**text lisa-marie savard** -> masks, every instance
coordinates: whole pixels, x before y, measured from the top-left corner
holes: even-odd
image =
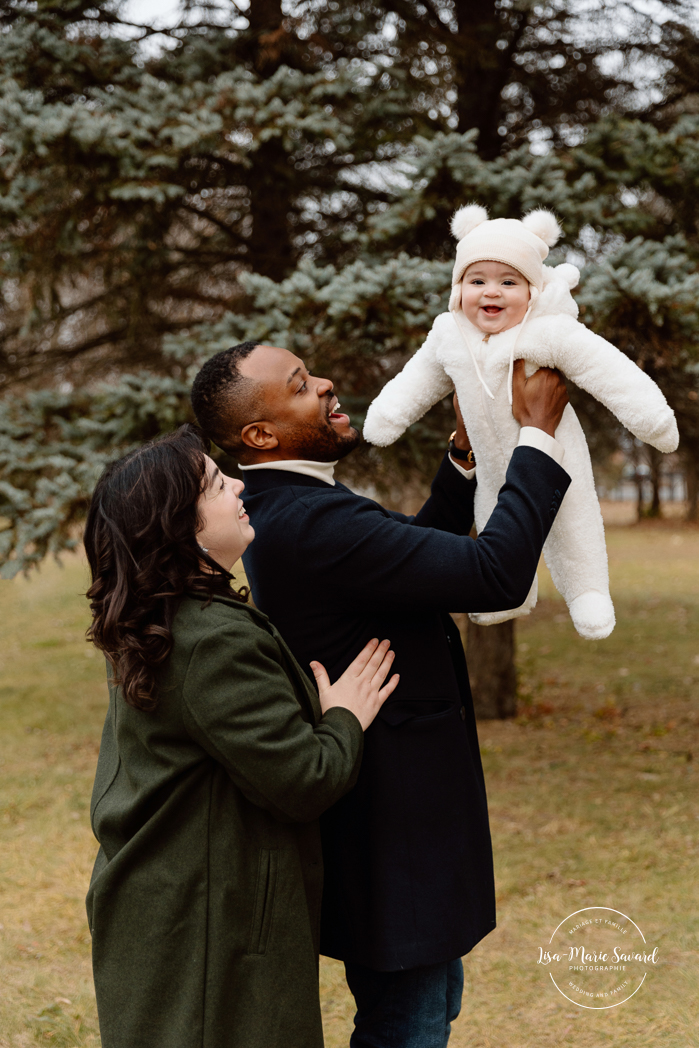
[[[611,953],[590,951],[581,946],[569,948],[567,959],[570,963],[571,967],[577,970],[581,967],[589,967],[595,970],[625,970],[625,962],[658,963],[658,950],[656,946],[651,953],[641,952],[626,952],[614,947]],[[546,951],[539,947],[538,964],[547,964],[564,961],[565,955]]]

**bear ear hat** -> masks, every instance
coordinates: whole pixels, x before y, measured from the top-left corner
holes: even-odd
[[[476,204],[471,204],[462,207],[456,211],[451,220],[451,231],[454,237],[459,241],[479,225],[488,220],[488,213],[486,209],[480,205]]]
[[[575,266],[568,263],[562,263],[554,268],[554,272],[558,278],[560,278],[566,282],[570,289],[574,288],[578,285],[580,278],[580,270]]]
[[[550,248],[554,246],[562,234],[562,231],[556,218],[552,212],[542,209],[538,209],[529,213],[522,221],[522,225],[530,232],[542,239],[546,245]]]

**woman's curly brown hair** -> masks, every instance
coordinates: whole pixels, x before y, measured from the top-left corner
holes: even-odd
[[[172,623],[182,596],[191,589],[247,601],[248,589],[236,593],[229,585],[233,577],[198,545],[196,536],[202,526],[197,501],[205,486],[207,444],[198,428],[186,424],[172,434],[149,443],[107,466],[96,485],[87,517],[84,542],[93,582],[87,593],[93,618],[86,635],[107,657],[114,671],[113,682],[120,685],[127,704],[150,712],[156,708],[156,668],[166,660],[173,646]]]

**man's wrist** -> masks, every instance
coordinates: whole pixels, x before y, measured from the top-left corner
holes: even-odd
[[[533,447],[543,452],[551,457],[561,466],[565,453],[563,445],[550,434],[541,428],[529,426],[521,427],[518,446],[524,446]]]
[[[461,430],[457,428],[452,434],[450,438],[450,443],[453,442],[454,446],[461,451],[465,451],[467,452],[471,450],[471,443],[465,430]]]
[[[521,428],[527,428],[538,429],[555,439],[555,427],[548,421],[545,422],[538,419],[533,419],[530,417],[526,417],[523,419],[519,418],[515,419],[519,422]]]
[[[448,444],[448,450],[452,458],[461,462],[466,462],[470,466],[475,466],[475,461],[470,442],[464,430],[460,436],[458,429],[451,434]]]

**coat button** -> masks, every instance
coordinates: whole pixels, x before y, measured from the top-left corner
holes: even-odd
[[[460,709],[460,716],[463,722],[466,718],[466,711],[465,706],[462,705]]]

